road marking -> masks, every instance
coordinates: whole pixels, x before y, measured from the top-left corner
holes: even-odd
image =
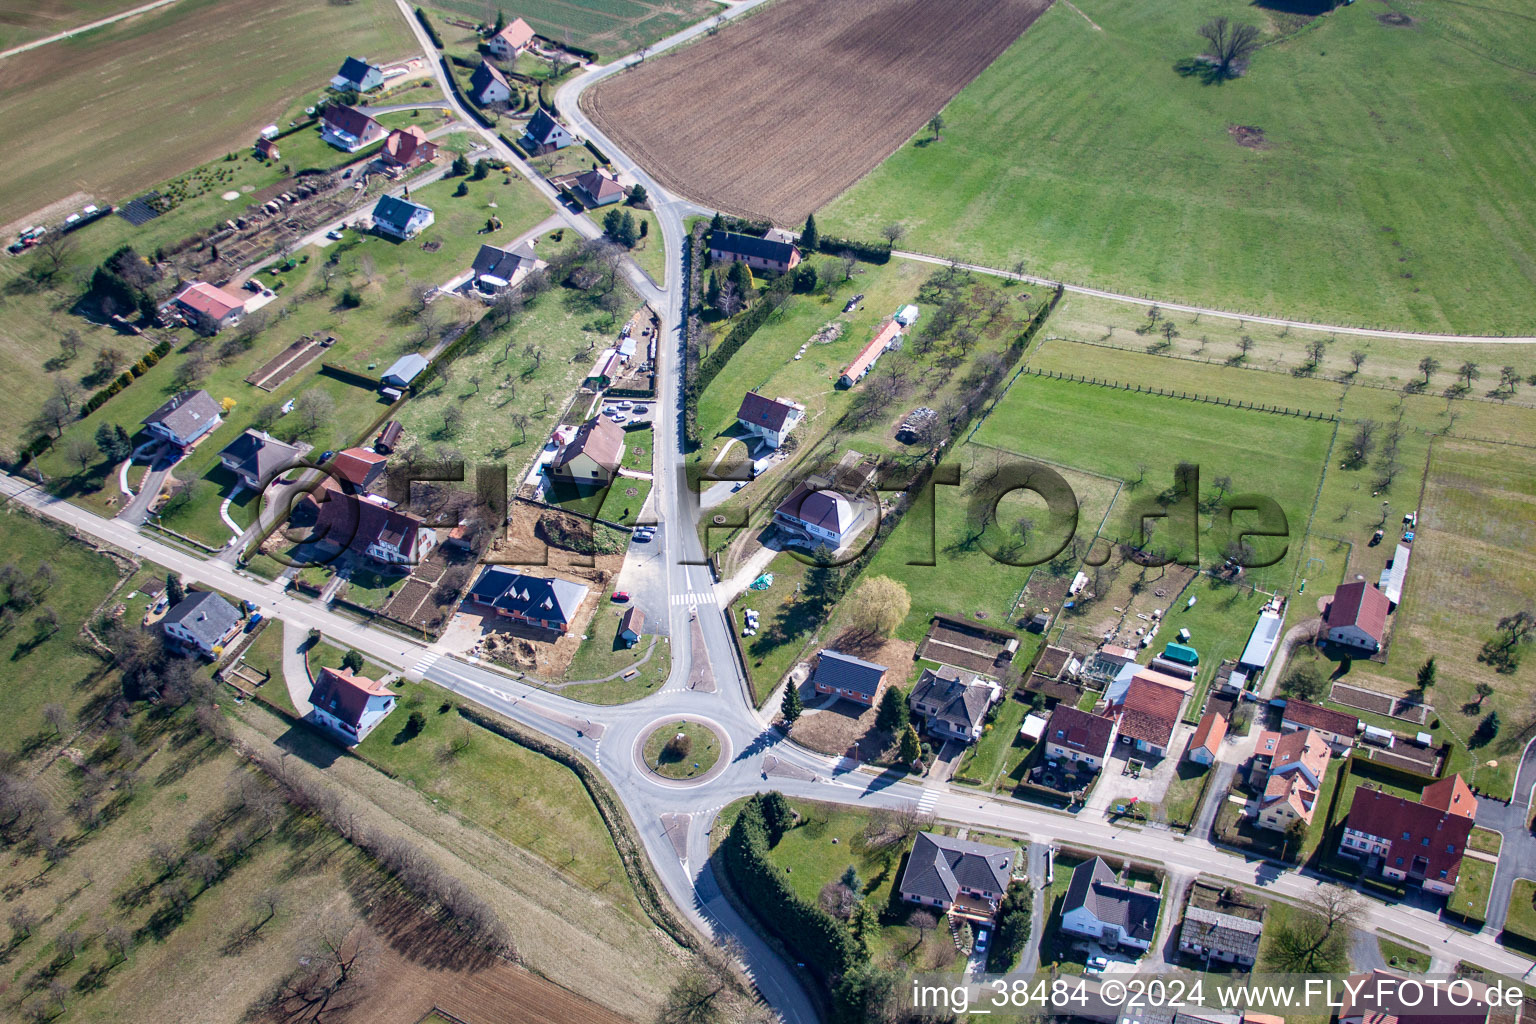
[[[922,813],[929,813],[937,803],[939,796],[939,790],[925,790],[918,803],[918,810]]]
[[[674,606],[693,605],[711,605],[718,606],[718,600],[713,591],[674,594],[670,596],[670,604]]]

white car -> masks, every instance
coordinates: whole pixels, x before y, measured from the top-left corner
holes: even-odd
[[[628,419],[627,415],[621,412],[613,412],[611,416],[612,421],[616,423],[623,423]]]
[[[633,408],[633,403],[629,401],[621,401],[616,404],[615,408],[622,410],[629,410]]]
[[[328,239],[335,240],[340,240],[344,237],[342,231],[338,228],[327,231],[326,236]]]
[[[1100,956],[1090,957],[1085,966],[1085,974],[1101,974],[1108,968],[1109,962],[1106,957]]]

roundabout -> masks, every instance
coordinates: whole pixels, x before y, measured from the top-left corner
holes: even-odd
[[[675,788],[690,787],[705,784],[720,775],[731,760],[731,744],[723,727],[709,719],[693,715],[680,715],[652,722],[640,730],[633,747],[634,761],[650,781]]]

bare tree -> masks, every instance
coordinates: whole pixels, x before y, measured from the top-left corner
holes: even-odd
[[[1433,374],[1439,370],[1441,365],[1438,359],[1432,356],[1425,356],[1420,362],[1418,366],[1418,371],[1424,375],[1424,386],[1427,387]]]
[[[329,393],[316,389],[311,389],[301,394],[295,402],[294,411],[306,434],[313,433],[326,420],[331,416],[334,410],[334,401]]]
[[[894,222],[884,226],[881,230],[881,234],[887,241],[890,246],[894,247],[897,243],[906,233],[906,228],[901,222]]]
[[[73,258],[77,242],[76,236],[58,231],[52,231],[45,234],[40,242],[34,247],[35,257],[35,273],[38,278],[45,281],[52,281],[64,271]]]
[[[66,454],[69,460],[78,464],[83,474],[95,460],[98,452],[94,445],[82,439],[75,438],[66,447]]]
[[[282,984],[270,999],[270,1008],[280,1014],[283,1020],[292,1024],[307,1022],[317,1024],[344,1015],[362,994],[362,981],[377,958],[377,951],[368,934],[361,927],[334,922],[323,927],[310,954],[303,959],[304,966]]]
[[[1218,78],[1236,77],[1245,70],[1249,58],[1260,46],[1260,31],[1257,26],[1249,24],[1235,24],[1222,15],[1205,22],[1198,33],[1210,43],[1210,51],[1207,55]]]
[[[1367,352],[1358,349],[1351,352],[1350,357],[1354,372],[1358,374],[1367,359]]]
[[[126,927],[122,925],[113,925],[107,929],[102,938],[103,947],[112,958],[114,963],[123,961],[132,945],[132,932]]]
[[[42,715],[45,721],[53,731],[56,736],[62,736],[70,723],[70,716],[68,712],[60,703],[48,703],[42,710]]]
[[[1465,387],[1470,388],[1475,380],[1480,377],[1480,371],[1479,364],[1473,361],[1465,361],[1458,369],[1458,375],[1464,383]]]

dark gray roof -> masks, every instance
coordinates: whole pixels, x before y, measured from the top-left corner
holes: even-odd
[[[569,134],[556,120],[541,107],[535,113],[531,118],[525,130],[527,136],[533,140],[538,145],[545,145],[549,143],[551,138],[557,134],[562,133]]]
[[[221,596],[211,591],[199,591],[188,596],[168,612],[162,621],[163,625],[178,624],[202,641],[210,645],[218,642],[242,619],[239,611]]]
[[[371,72],[378,72],[378,69],[357,58],[349,56],[340,67],[337,76],[357,85],[363,84]]]
[[[380,198],[373,210],[372,217],[375,222],[381,221],[403,229],[418,211],[432,212],[430,208],[399,197],[385,195]]]
[[[472,93],[476,100],[491,83],[498,83],[511,92],[511,88],[504,74],[486,61],[482,60],[471,76],[470,83]]]
[[[1158,896],[1122,886],[1103,858],[1096,857],[1081,864],[1075,869],[1062,906],[1062,914],[1067,914],[1084,906],[1095,918],[1103,923],[1117,925],[1125,935],[1149,942],[1153,936],[1161,900]]]
[[[709,245],[712,250],[740,256],[787,263],[796,249],[793,244],[755,236],[719,230],[711,232]]]
[[[239,468],[248,472],[258,480],[265,482],[269,476],[289,467],[297,460],[301,453],[299,448],[282,442],[262,432],[252,429],[247,429],[220,452],[221,457],[228,457],[236,461]]]
[[[887,671],[886,667],[852,656],[828,649],[821,652],[813,677],[813,683],[843,689],[851,689],[870,697],[875,694],[882,678]]]
[[[775,399],[771,399],[749,390],[744,396],[738,410],[738,419],[775,431],[780,431],[788,418],[796,412],[795,408],[786,402]]]
[[[536,259],[532,246],[525,242],[512,249],[505,249],[486,244],[482,245],[474,261],[472,269],[476,276],[490,275],[509,282],[525,262],[531,266]]]
[[[1186,910],[1180,934],[1180,944],[1198,944],[1205,950],[1215,949],[1251,958],[1256,958],[1263,923],[1191,905]]]
[[[526,575],[506,566],[492,565],[484,570],[468,594],[475,601],[513,613],[554,622],[569,623],[587,594],[587,588],[580,584],[556,578],[545,578]]]
[[[941,710],[931,715],[933,719],[946,721],[966,730],[974,730],[982,721],[991,702],[992,687],[976,683],[976,675],[943,665],[939,670],[926,669],[913,689],[910,698],[914,705],[919,702],[940,706]]]
[[[1006,892],[1010,880],[1016,851],[992,845],[968,841],[924,831],[917,836],[899,885],[901,893],[952,901],[960,894],[961,887],[997,894]]]
[[[222,408],[205,390],[183,391],[173,397],[141,421],[145,425],[158,423],[179,437],[190,437],[200,432],[206,423],[222,415]]]

